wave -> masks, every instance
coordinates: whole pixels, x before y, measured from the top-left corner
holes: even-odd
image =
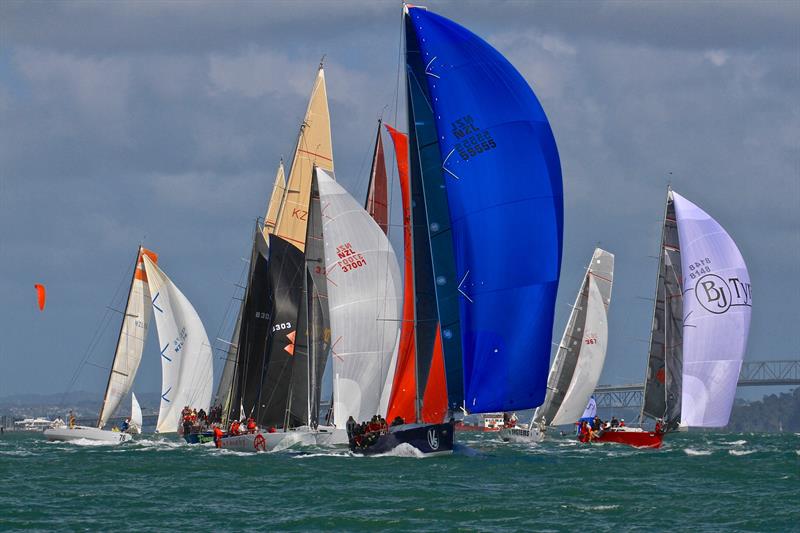
[[[415,447],[407,443],[401,443],[390,451],[382,454],[376,454],[368,457],[401,457],[422,458],[426,457],[425,454]]]
[[[743,456],[755,453],[755,450],[730,450],[727,452],[731,455],[736,456]]]
[[[748,442],[745,440],[737,440],[735,441],[723,443],[725,444],[733,446],[740,446],[745,444]]]
[[[689,456],[707,456],[712,454],[714,452],[707,450],[697,450],[690,448],[685,448],[683,451]]]
[[[30,456],[34,456],[38,455],[38,454],[25,450],[13,450],[9,451],[0,451],[0,455],[13,456],[25,457]]]

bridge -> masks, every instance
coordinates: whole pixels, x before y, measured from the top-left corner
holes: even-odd
[[[800,385],[800,360],[778,360],[774,361],[749,361],[743,362],[737,386],[783,386]],[[628,384],[624,385],[599,385],[594,392],[598,407],[605,408],[637,408],[641,406],[643,399],[643,384]]]

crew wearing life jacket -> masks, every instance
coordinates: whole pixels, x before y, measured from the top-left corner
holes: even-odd
[[[256,424],[254,418],[250,417],[247,421],[247,431],[252,434],[255,433],[256,429]]]
[[[240,433],[240,423],[238,420],[234,420],[231,424],[230,429],[230,431],[229,431],[231,435],[239,435]]]
[[[221,429],[218,425],[215,424],[214,429],[213,428],[215,447],[220,448],[221,446],[221,438],[223,437],[223,433]]]

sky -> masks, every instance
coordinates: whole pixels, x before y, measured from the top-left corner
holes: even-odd
[[[118,327],[120,309],[139,242],[160,253],[159,264],[195,305],[212,340],[229,336],[232,299],[245,264],[255,217],[263,215],[280,157],[290,159],[319,61],[325,57],[337,179],[359,200],[364,197],[377,117],[407,131],[400,79],[401,3],[392,2],[21,2],[4,0],[0,8],[0,395],[104,389]],[[747,263],[752,281],[754,306],[746,360],[800,359],[795,331],[800,313],[800,5],[794,2],[435,2],[426,6],[478,33],[508,58],[530,83],[549,117],[559,149],[564,181],[565,217],[564,251],[554,333],[559,338],[588,260],[597,243],[617,255],[608,354],[601,383],[635,383],[643,381],[665,196],[668,184],[716,218],[735,239]],[[153,327],[134,391],[159,391],[160,364]],[[49,299],[44,313],[37,310],[34,283],[46,284]],[[393,220],[399,222],[399,193],[392,158]],[[396,230],[391,239],[400,252],[402,235]],[[74,383],[71,376],[86,359]]]

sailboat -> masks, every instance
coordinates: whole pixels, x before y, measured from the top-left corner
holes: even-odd
[[[256,228],[250,262],[250,268],[235,346],[236,355],[226,404],[225,419],[234,420],[252,417],[262,431],[244,435],[229,435],[220,439],[219,446],[242,451],[270,450],[299,443],[314,444],[313,429],[319,425],[320,388],[330,341],[324,278],[321,267],[323,255],[318,195],[312,193],[314,168],[318,166],[333,172],[333,158],[324,70],[320,65],[298,139],[288,180],[283,183],[281,169],[276,180],[264,225]]]
[[[453,411],[462,408],[477,413],[534,408],[544,400],[555,301],[560,269],[563,217],[560,164],[553,134],[538,100],[517,70],[489,44],[459,25],[423,8],[406,5],[404,9],[407,107],[409,131],[406,154],[402,154],[403,136],[394,134],[398,165],[408,173],[407,228],[404,306],[399,353],[387,418],[395,425],[360,453],[381,453],[406,443],[427,455],[452,453],[454,429]]]
[[[539,442],[544,439],[547,426],[557,426],[575,423],[583,415],[590,397],[598,382],[605,360],[608,338],[608,308],[611,299],[614,265],[614,255],[598,247],[593,254],[571,312],[548,377],[547,391],[544,403],[536,409],[528,427],[503,428],[500,432],[502,440],[520,442]]]
[[[213,363],[210,345],[206,331],[198,314],[187,298],[153,260],[145,255],[144,264],[152,297],[151,304],[157,328],[162,368],[162,393],[156,429],[157,433],[177,433],[181,422],[181,411],[186,406],[199,410],[209,411],[213,378]]]
[[[605,431],[597,440],[603,442],[616,442],[642,447],[659,447],[665,434],[683,427],[723,427],[728,423],[747,342],[751,314],[752,298],[750,278],[743,258],[734,241],[721,225],[699,207],[669,188],[667,198],[660,246],[659,265],[641,419],[656,420],[655,432],[632,428],[625,431]]]
[[[45,430],[44,434],[47,439],[53,441],[66,441],[84,439],[114,443],[129,441],[133,437],[128,433],[103,429],[114,414],[123,398],[130,392],[140,363],[151,315],[151,302],[147,275],[144,264],[146,258],[155,263],[158,257],[155,253],[140,246],[137,253],[128,293],[127,302],[122,318],[113,361],[96,427],[84,426],[58,427]]]

